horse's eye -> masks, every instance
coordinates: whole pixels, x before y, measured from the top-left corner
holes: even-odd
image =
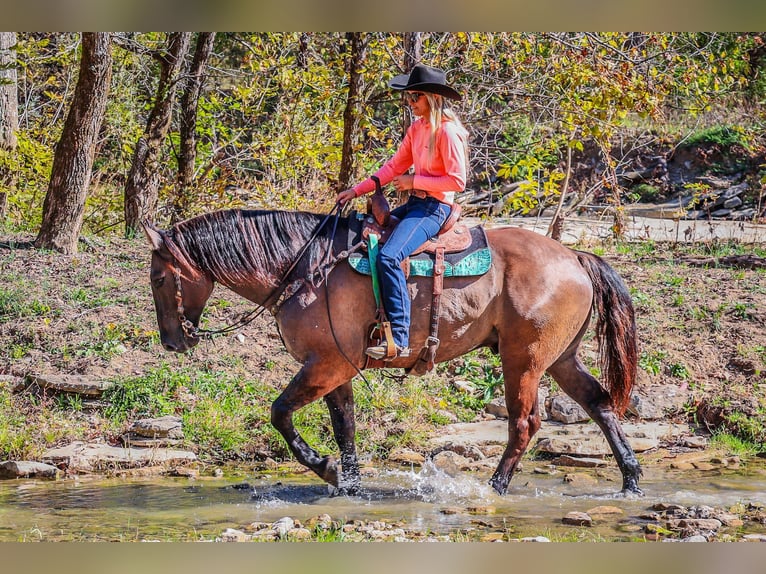
[[[163,285],[165,281],[165,277],[164,275],[153,279],[152,282],[156,289],[157,288],[161,288]]]

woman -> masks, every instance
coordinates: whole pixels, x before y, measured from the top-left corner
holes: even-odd
[[[409,74],[396,76],[389,84],[392,89],[404,91],[404,99],[418,119],[411,124],[399,148],[390,160],[375,173],[382,186],[392,182],[398,191],[410,190],[408,201],[390,213],[401,220],[379,252],[377,262],[383,306],[391,325],[397,358],[409,357],[410,299],[401,262],[421,245],[437,234],[449,215],[457,192],[465,190],[468,159],[467,147],[468,133],[454,112],[447,107],[445,99],[459,100],[462,96],[446,83],[445,73],[441,70],[423,65],[416,65]],[[340,192],[336,199],[341,205],[354,198],[373,191],[376,187],[372,179],[368,179],[351,188]],[[366,354],[378,360],[386,356],[386,344],[368,347]],[[414,175],[406,173],[414,165]]]

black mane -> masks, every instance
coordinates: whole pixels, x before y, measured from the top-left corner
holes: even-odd
[[[223,210],[206,214],[183,221],[174,226],[170,237],[187,259],[201,270],[210,272],[214,279],[224,284],[231,285],[243,280],[253,279],[276,286],[324,219],[324,215],[297,211],[246,210]],[[323,227],[315,240],[311,242],[293,274],[305,274],[324,260],[333,228],[333,221],[329,220]]]

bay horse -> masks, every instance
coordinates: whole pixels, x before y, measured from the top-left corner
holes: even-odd
[[[376,306],[370,278],[355,272],[346,262],[325,266],[325,276],[316,282],[317,270],[344,248],[350,218],[338,216],[330,226],[322,214],[276,210],[221,210],[182,221],[166,232],[147,222],[143,226],[152,248],[150,280],[162,344],[166,350],[181,353],[197,344],[201,336],[196,327],[216,282],[273,313],[286,349],[303,366],[271,406],[271,423],[280,432],[296,459],[342,493],[355,494],[362,487],[356,449],[352,380],[364,366],[369,327],[376,321]],[[501,357],[508,418],[508,442],[489,484],[503,495],[520,460],[540,425],[538,384],[547,371],[564,391],[581,405],[605,435],[622,475],[622,493],[642,494],[638,485],[641,468],[618,420],[626,409],[635,379],[637,360],[636,326],[632,302],[623,280],[609,264],[594,254],[574,250],[534,232],[511,226],[485,229],[493,263],[486,274],[475,277],[445,277],[441,305],[440,340],[435,362],[449,361],[480,347],[489,347]],[[293,413],[321,397],[327,404],[341,461],[319,455],[294,428]],[[409,277],[407,286],[413,300],[410,344],[416,351],[428,338],[433,278]],[[602,386],[577,355],[594,313],[596,317],[595,332],[599,345]],[[393,368],[409,368],[416,359],[417,351],[410,358],[397,358],[388,364]]]

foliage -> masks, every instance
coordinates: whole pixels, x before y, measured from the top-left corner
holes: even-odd
[[[649,121],[653,127],[683,109],[686,116],[711,114],[717,101],[723,106],[754,95],[764,62],[758,56],[763,34],[703,33],[421,33],[423,61],[447,69],[450,79],[465,95],[457,110],[472,133],[470,183],[482,185],[526,181],[507,208],[525,211],[555,200],[565,177],[561,165],[567,149],[595,145],[607,165],[603,185],[619,202],[610,142],[617,130]],[[219,33],[198,107],[196,189],[189,216],[221,207],[274,206],[320,209],[333,199],[339,171],[347,77],[348,38],[338,33]],[[38,226],[53,154],[74,85],[79,55],[79,35],[70,33],[20,33],[18,45],[20,122],[18,151],[0,155],[0,162],[18,172],[18,187],[10,192],[8,224],[30,230]],[[156,90],[158,65],[152,53],[164,44],[164,33],[123,33],[116,36],[112,85],[85,213],[85,232],[100,233],[120,227],[123,185]],[[404,59],[401,35],[371,32],[364,69],[362,133],[355,156],[357,178],[367,175],[389,157],[401,138],[401,105],[386,86]],[[156,169],[161,178],[160,218],[168,216],[176,176],[179,133],[176,116]],[[702,122],[698,135],[717,141],[754,141],[733,123],[724,128]]]

